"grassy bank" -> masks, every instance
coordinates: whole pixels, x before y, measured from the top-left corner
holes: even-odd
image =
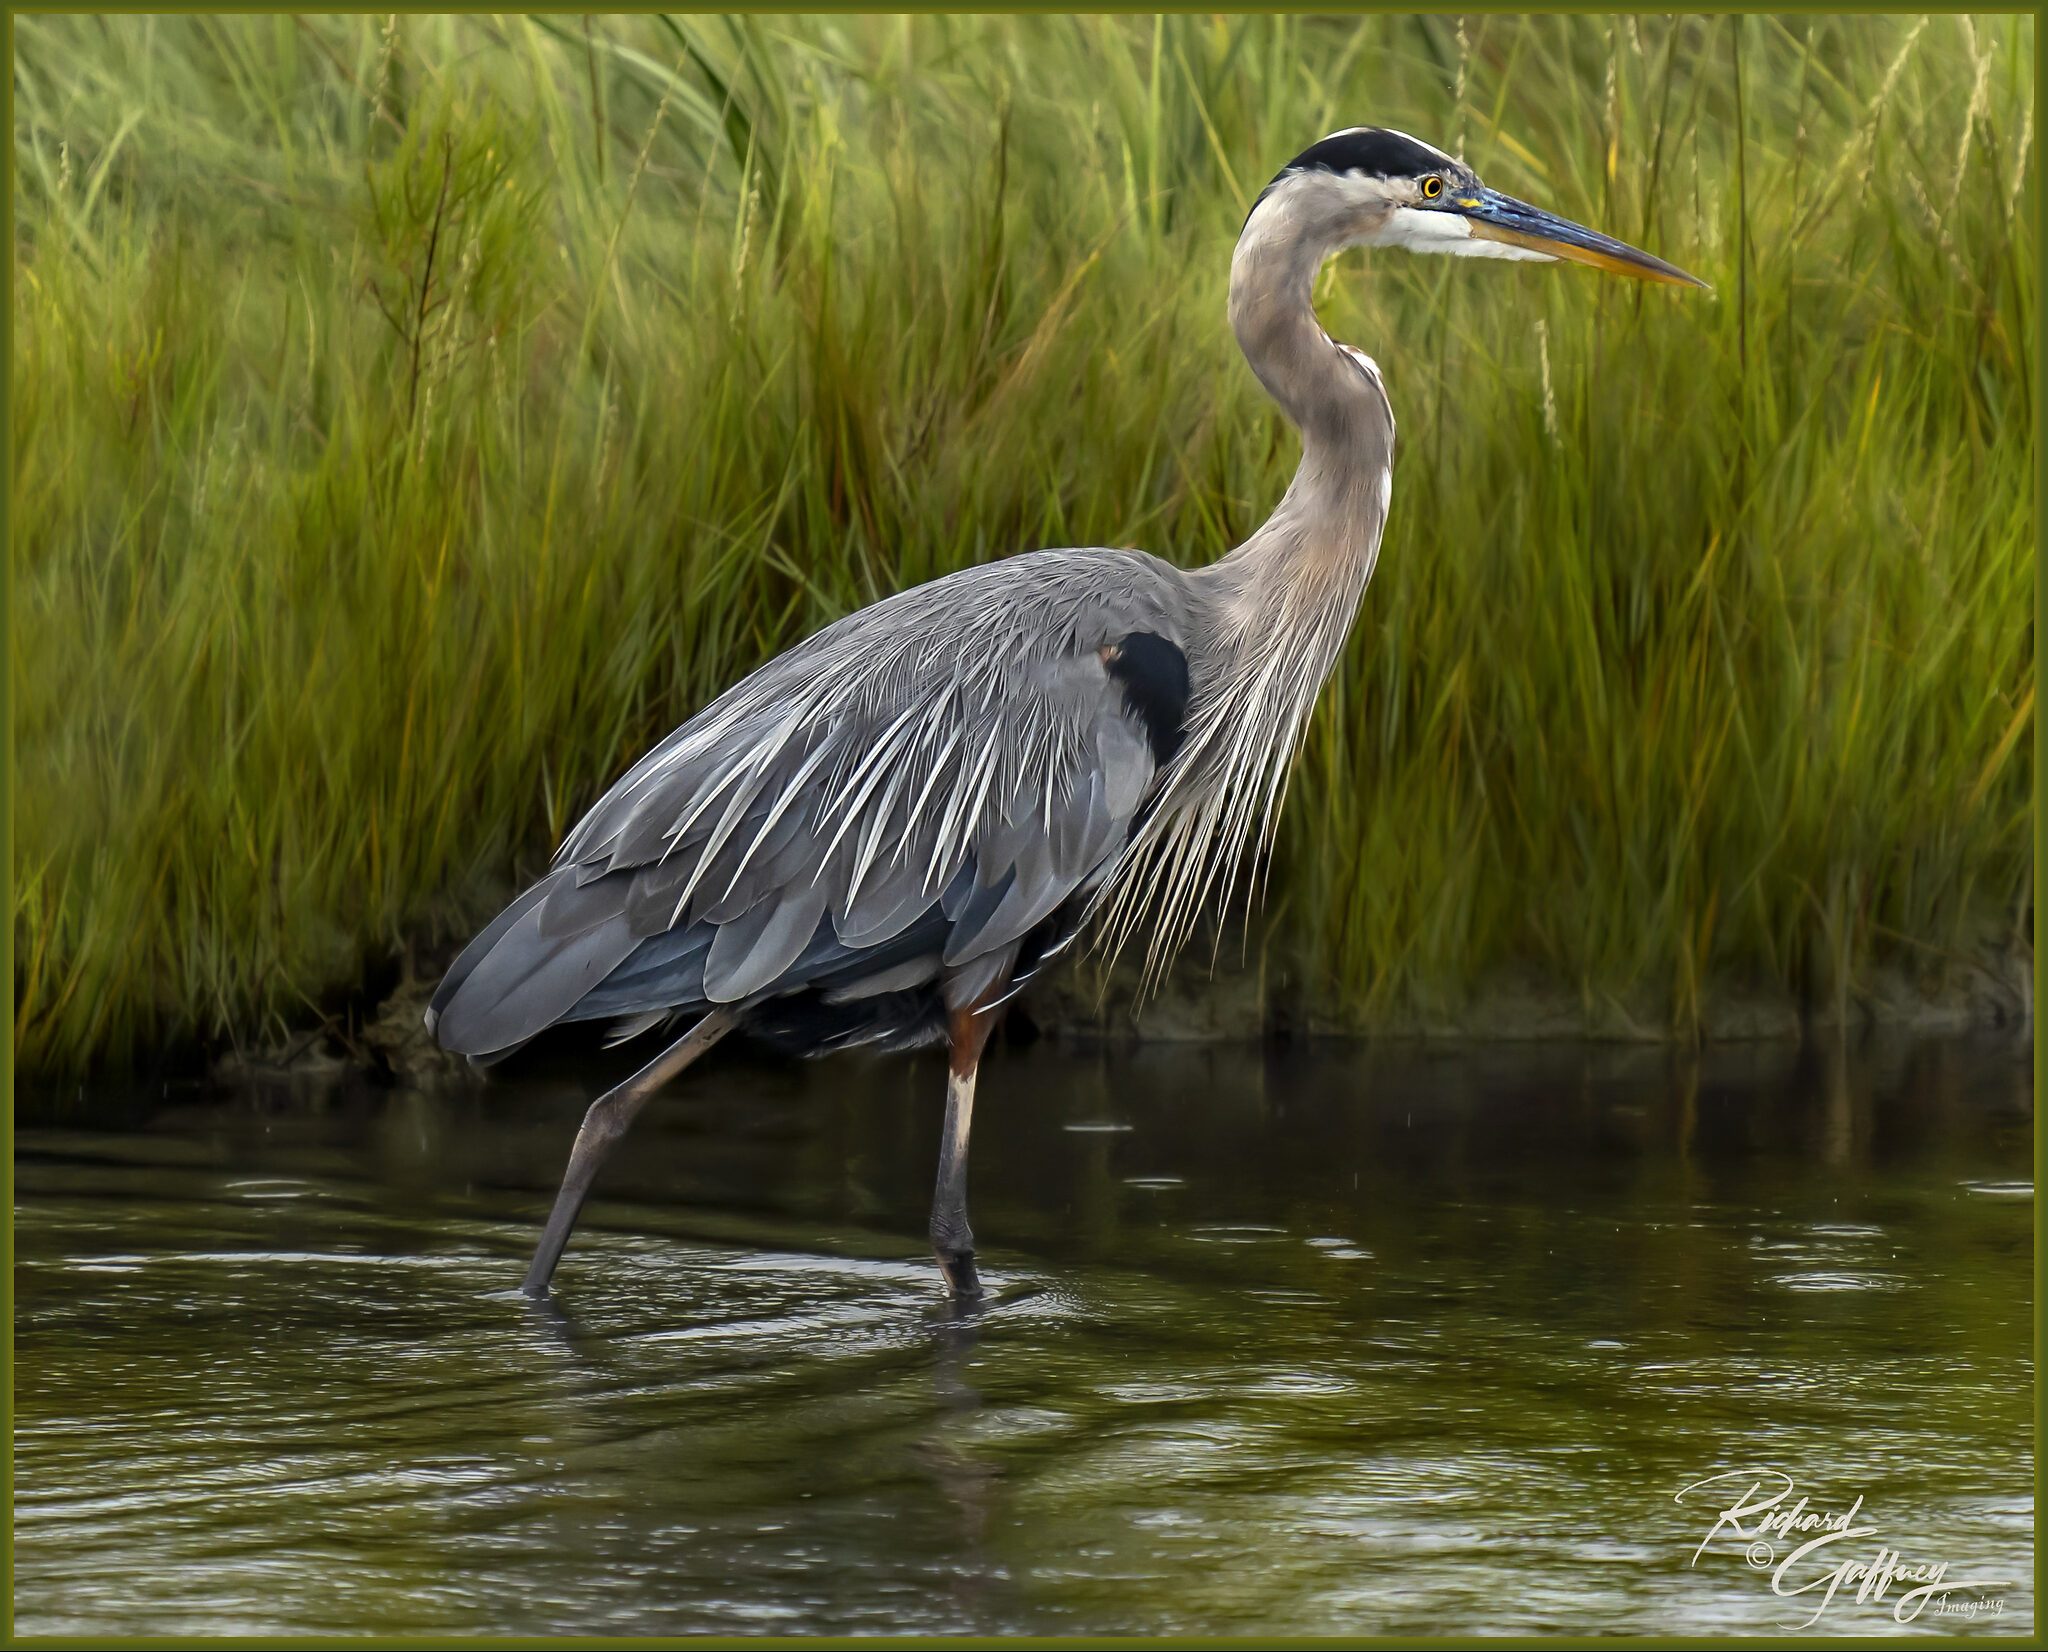
[[[1296,449],[1236,356],[1221,317],[1227,252],[1250,198],[1281,161],[1336,125],[1391,123],[1461,150],[1493,184],[1646,244],[1714,283],[1711,297],[1675,298],[1568,271],[1352,255],[1325,276],[1325,325],[1379,356],[1401,421],[1394,518],[1356,637],[1309,740],[1262,924],[1269,942],[1368,1022],[1518,964],[1597,993],[1651,984],[1682,1027],[1716,979],[1831,993],[1875,962],[1946,957],[1986,911],[2024,922],[2034,694],[2031,360],[2036,312],[2028,19],[839,20],[107,18],[17,18],[13,426],[16,1036],[24,1067],[66,1072],[188,1038],[261,1040],[414,944],[472,925],[632,756],[736,674],[851,606],[956,566],[1039,544],[1138,544],[1187,562],[1219,555],[1258,522],[1287,482]]]

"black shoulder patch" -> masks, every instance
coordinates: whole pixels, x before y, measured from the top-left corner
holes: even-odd
[[[1106,670],[1123,688],[1126,705],[1143,723],[1157,764],[1164,766],[1183,742],[1190,683],[1186,658],[1181,649],[1155,633],[1133,632],[1102,652]]]

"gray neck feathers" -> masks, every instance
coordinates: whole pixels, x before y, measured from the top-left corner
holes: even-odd
[[[1374,566],[1389,499],[1394,420],[1375,366],[1322,331],[1313,308],[1313,280],[1327,256],[1370,236],[1378,215],[1357,193],[1310,178],[1291,178],[1256,207],[1235,249],[1228,310],[1238,342],[1259,381],[1301,433],[1303,457],[1288,491],[1266,523],[1227,557],[1189,575],[1199,619],[1187,739],[1163,783],[1158,807],[1102,893],[1107,945],[1113,954],[1133,937],[1146,913],[1155,919],[1145,968],[1155,982],[1187,940],[1199,916],[1235,883],[1248,849],[1270,847],[1291,764],[1322,685],[1335,666]]]
[[[1333,184],[1296,178],[1268,195],[1248,220],[1233,257],[1229,295],[1230,324],[1253,373],[1300,433],[1304,452],[1295,477],[1271,519],[1218,567],[1255,562],[1265,580],[1297,588],[1327,612],[1330,599],[1348,588],[1354,604],[1369,574],[1385,512],[1384,485],[1392,464],[1394,419],[1376,367],[1360,352],[1332,341],[1315,316],[1312,294],[1319,267],[1334,253],[1370,237],[1379,222],[1372,209]],[[1331,615],[1347,630],[1352,614]]]

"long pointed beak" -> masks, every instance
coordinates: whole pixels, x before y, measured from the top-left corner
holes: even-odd
[[[1453,205],[1470,221],[1472,236],[1520,247],[1543,256],[1568,261],[1644,281],[1704,288],[1708,284],[1671,264],[1609,236],[1484,187],[1474,194],[1455,197]]]

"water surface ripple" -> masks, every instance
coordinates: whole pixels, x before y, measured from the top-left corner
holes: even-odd
[[[1764,1632],[1808,1618],[1725,1535],[1689,1566],[1714,1510],[1686,1485],[1721,1470],[1781,1470],[1820,1511],[1862,1501],[1852,1559],[1884,1546],[2001,1585],[1999,1617],[1919,1616],[1910,1631],[2032,1631],[2031,1087],[2026,1047],[1928,1044],[1861,1054],[1580,1050],[1003,1052],[987,1068],[974,1145],[974,1219],[995,1301],[968,1319],[944,1311],[921,1242],[941,1105],[939,1068],[925,1060],[787,1067],[726,1060],[650,1111],[586,1217],[548,1308],[526,1303],[516,1285],[588,1086],[562,1077],[442,1094],[350,1090],[184,1094],[113,1131],[26,1124],[17,1134],[16,1605],[18,1633],[1153,1633]],[[1842,1590],[1814,1632],[1892,1632],[1899,1584],[1879,1604]]]

